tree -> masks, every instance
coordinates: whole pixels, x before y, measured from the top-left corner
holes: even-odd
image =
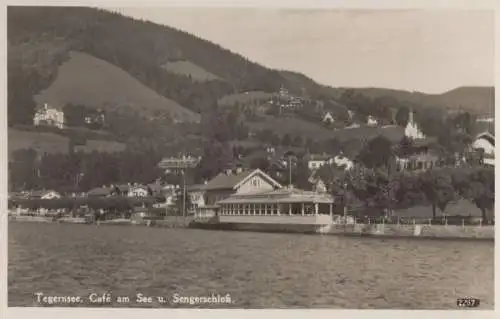
[[[340,141],[336,138],[332,138],[327,140],[324,142],[324,150],[329,154],[338,154],[341,150],[342,145]]]
[[[270,163],[268,159],[265,157],[257,157],[252,159],[249,165],[250,165],[250,168],[255,169],[260,169],[263,171],[268,171],[270,167]]]
[[[296,186],[300,189],[303,189],[308,190],[312,187],[309,181],[310,174],[307,161],[303,159],[298,159],[295,164],[295,168],[292,173],[293,177],[293,181]]]
[[[406,107],[402,107],[398,109],[396,114],[395,116],[395,120],[397,124],[403,127],[406,127],[408,123],[409,119],[409,109]]]
[[[444,214],[447,204],[458,197],[452,183],[452,179],[450,173],[443,169],[434,169],[425,172],[420,175],[421,180],[421,184],[422,190],[425,196],[432,206],[433,218],[437,217],[436,216],[436,207],[438,207]]]
[[[303,146],[303,140],[301,136],[300,135],[296,135],[293,139],[292,144],[292,146],[299,147]]]
[[[188,213],[188,208],[193,206],[192,205],[190,195],[189,197],[186,190],[184,197],[183,194],[183,189],[182,187],[175,191],[174,212],[175,216],[183,216],[183,206],[186,212],[186,216]],[[186,201],[183,203],[184,199]]]
[[[454,127],[464,133],[468,134],[472,134],[474,131],[476,120],[474,116],[473,116],[468,112],[463,112],[458,114],[451,120]]]
[[[403,157],[411,154],[413,150],[413,143],[412,139],[408,138],[409,137],[404,136],[400,143],[397,146],[396,151],[398,155]]]
[[[481,211],[483,220],[488,222],[492,220],[491,214],[487,214],[488,209],[491,213],[493,210],[495,199],[495,185],[494,168],[481,168],[470,173],[470,181],[469,186],[467,192],[467,198],[471,199]]]
[[[421,180],[418,175],[410,172],[403,171],[395,175],[395,178],[398,179],[398,187],[395,194],[395,201],[397,206],[404,207],[410,207],[425,204],[426,198],[421,185]]]
[[[361,162],[368,168],[388,167],[393,156],[392,143],[388,139],[381,135],[369,141],[365,147],[361,151],[357,158]]]
[[[344,212],[348,207],[351,203],[353,197],[351,189],[350,190],[351,185],[348,179],[350,176],[348,172],[344,168],[340,167],[334,163],[321,166],[316,172],[314,177],[321,180],[325,185],[328,191],[335,199],[336,207],[340,208]]]
[[[281,145],[282,144],[284,146],[291,146],[292,144],[292,140],[289,134],[285,134],[282,139]]]

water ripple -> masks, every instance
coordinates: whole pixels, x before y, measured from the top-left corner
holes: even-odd
[[[230,294],[234,304],[230,307],[259,308],[301,308],[306,307],[327,308],[434,309],[454,309],[456,297],[473,296],[481,299],[481,308],[493,309],[493,272],[493,243],[431,240],[425,241],[404,239],[398,240],[320,236],[308,236],[293,234],[272,234],[117,226],[99,227],[83,225],[33,224],[10,223],[9,228],[9,306],[34,306],[33,292],[42,291],[46,295],[87,295],[93,292],[100,293],[106,292],[133,297],[138,291],[150,296],[169,296],[176,292],[186,296],[205,296],[215,292],[221,295]],[[148,306],[155,307],[161,306],[156,302]],[[218,307],[213,305],[202,305],[197,307]],[[128,307],[140,307],[132,302]],[[176,304],[169,307],[184,307]]]

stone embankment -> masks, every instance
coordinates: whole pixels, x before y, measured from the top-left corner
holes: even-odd
[[[383,224],[354,224],[340,225],[333,224],[325,226],[318,230],[318,233],[332,235],[359,236],[387,237],[430,238],[468,239],[475,239],[494,240],[494,226],[489,225],[483,226],[466,226],[444,225],[405,225]]]

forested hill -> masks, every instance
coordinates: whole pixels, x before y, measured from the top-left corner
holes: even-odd
[[[9,6],[8,11],[8,108],[9,124],[31,124],[35,107],[34,98],[49,87],[56,80],[59,67],[70,60],[71,52],[82,53],[102,60],[120,69],[149,89],[172,102],[164,104],[186,108],[195,113],[202,113],[225,95],[247,91],[276,92],[282,84],[293,94],[333,102],[340,101],[342,89],[326,87],[299,73],[268,69],[220,46],[177,29],[123,16],[117,13],[92,8],[74,7],[17,7]],[[427,98],[425,94],[417,94],[418,100],[408,92],[381,89],[355,90],[369,97],[394,97],[392,104],[409,100],[418,104],[443,108],[455,107],[459,104],[466,109],[470,107],[481,108],[491,104],[491,95],[487,88],[473,88],[445,94],[446,98]],[[123,102],[119,101],[108,101],[107,106]],[[92,101],[103,101],[101,97],[92,97]],[[95,95],[102,94],[106,90],[96,90]],[[106,107],[106,105],[86,105],[92,107]],[[149,99],[145,100],[159,100],[159,96]],[[147,91],[142,87],[141,92]]]
[[[90,8],[68,7],[8,7],[8,60],[9,124],[27,124],[31,121],[34,107],[33,96],[47,88],[55,80],[58,67],[70,58],[70,51],[83,52],[115,65],[161,95],[197,113],[201,113],[220,97],[232,93],[244,91],[259,91],[274,92],[283,84],[293,93],[303,93],[302,82],[290,81],[278,71],[268,69],[245,58],[210,42],[176,29],[130,18],[112,12]],[[200,81],[191,76],[170,71],[166,65],[171,65],[177,61],[185,61],[214,75],[210,80]],[[326,89],[307,78],[307,94],[314,98],[320,95]]]
[[[494,91],[494,87],[477,87],[461,87],[439,94],[428,94],[420,92],[413,92],[401,90],[397,90],[382,88],[350,88],[348,89],[373,99],[389,97],[401,102],[408,102],[417,105],[422,105],[430,107],[436,107],[451,110],[462,110],[481,115],[493,115],[495,107]],[[349,88],[330,88],[330,95],[334,98],[339,97]]]

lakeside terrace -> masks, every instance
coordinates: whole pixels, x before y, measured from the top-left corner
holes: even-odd
[[[327,194],[291,188],[292,187],[290,187],[269,191],[239,194],[234,194],[222,200],[218,201],[215,205],[199,207],[196,213],[196,218],[199,219],[211,218],[217,215],[219,222],[274,223],[295,223],[318,224],[327,224],[331,222],[333,215],[333,208],[334,200],[332,196]]]

